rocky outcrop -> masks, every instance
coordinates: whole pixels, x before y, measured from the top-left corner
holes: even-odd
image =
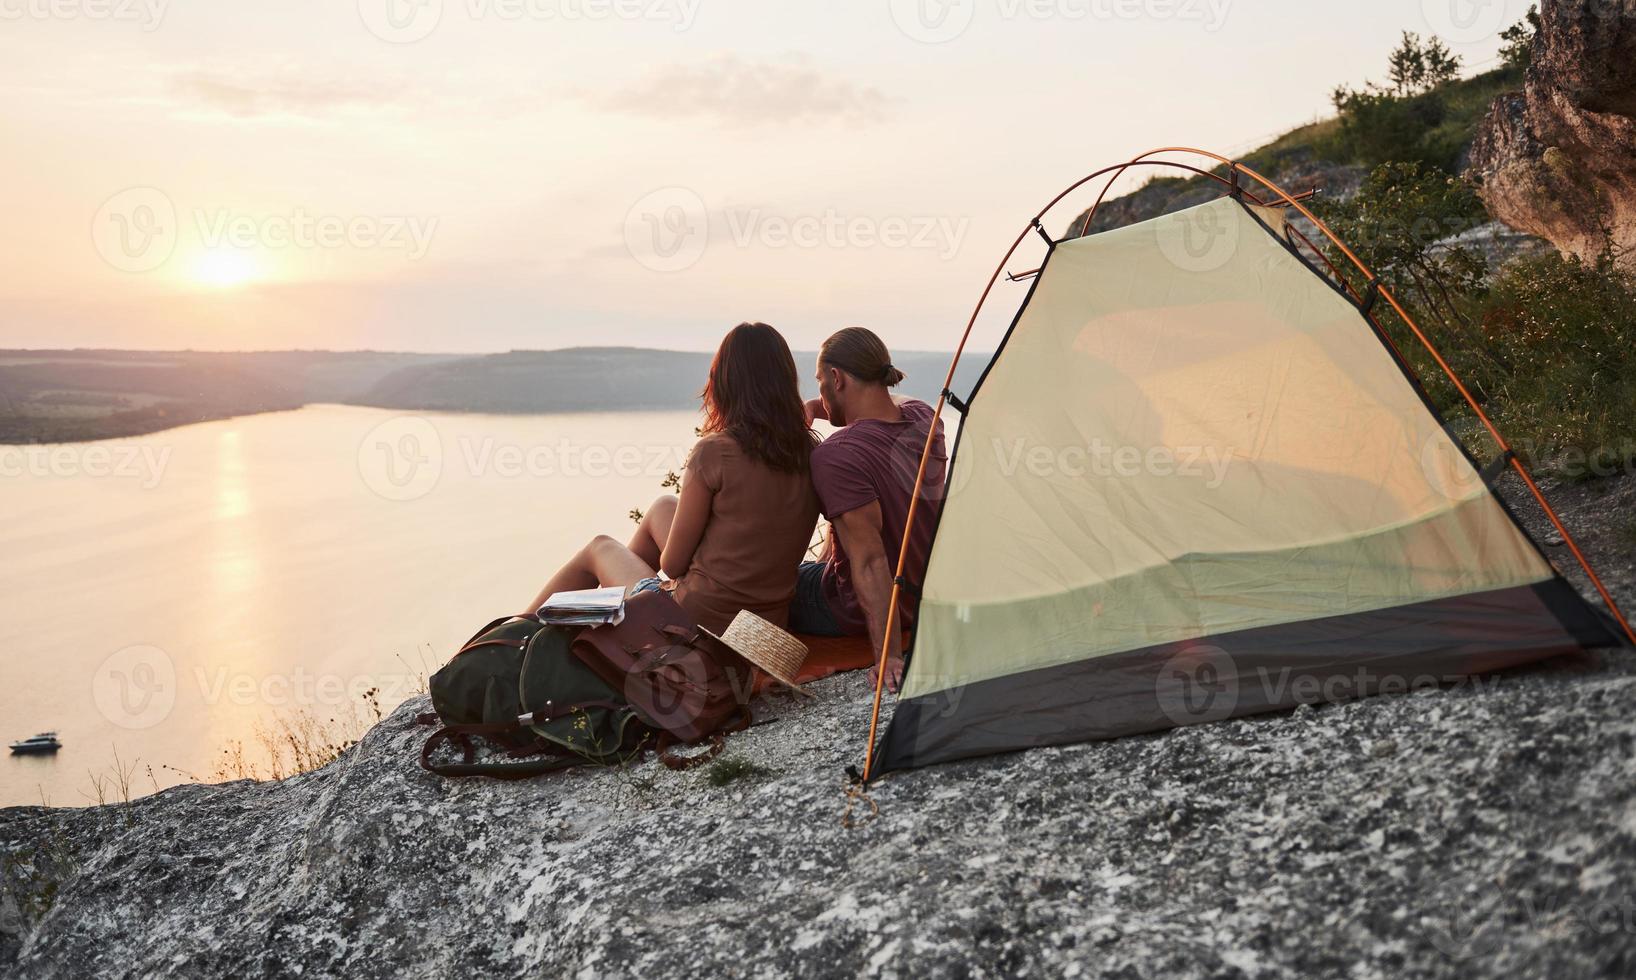
[[[1494,103],[1471,149],[1468,173],[1481,183],[1480,193],[1491,214],[1510,226],[1546,238],[1564,252],[1591,259],[1611,249],[1624,267],[1636,269],[1636,0],[1546,0],[1523,92],[1503,96]]]
[[[841,827],[841,764],[854,761],[868,701],[861,677],[820,681],[820,702],[780,708],[778,723],[734,737],[730,751],[763,770],[718,788],[702,773],[592,771],[517,783],[443,781],[414,767],[419,700],[406,704],[331,767],[279,783],[180,787],[125,805],[66,812],[24,807],[0,812],[6,891],[0,919],[0,973],[33,978],[128,977],[770,976],[1086,976],[1128,978],[1627,976],[1636,968],[1636,721],[1636,679],[1626,658],[1535,669],[1465,687],[1314,708],[1106,743],[1042,750],[894,776],[873,791],[881,815],[857,830]]]
[[[1223,185],[1216,180],[1165,167],[1137,167],[1128,172],[1140,175],[1147,174],[1153,178],[1132,192],[1102,201],[1087,229],[1087,212],[1082,212],[1069,221],[1062,234],[1075,237],[1125,226],[1211,201],[1223,194]],[[1264,161],[1254,154],[1248,159],[1257,170],[1292,194],[1315,190],[1325,197],[1347,198],[1357,191],[1366,170],[1358,165],[1333,163],[1321,159],[1308,147],[1277,152]],[[1243,186],[1265,200],[1274,196],[1248,177]],[[1175,156],[1167,158],[1199,166],[1198,161]],[[1102,189],[1103,178],[1093,183],[1093,193]]]
[[[841,826],[843,767],[858,760],[870,690],[860,673],[816,682],[813,698],[758,701],[760,724],[728,739],[737,770],[601,769],[513,783],[442,780],[416,767],[425,698],[408,701],[329,767],[280,782],[181,786],[126,804],[73,810],[22,807],[0,810],[0,975],[34,978],[129,977],[996,976],[1207,978],[1592,977],[1636,974],[1636,660],[1613,651],[1438,689],[892,774],[872,790],[880,815],[851,830]],[[1566,520],[1626,605],[1636,589],[1635,544],[1616,533],[1636,506],[1636,477],[1551,487]],[[1522,519],[1570,575],[1564,543],[1539,513]]]

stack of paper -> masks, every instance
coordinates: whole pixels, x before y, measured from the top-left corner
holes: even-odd
[[[624,613],[625,587],[616,586],[603,588],[553,593],[538,610],[538,616],[542,621],[556,625],[577,626],[593,626],[621,622]]]

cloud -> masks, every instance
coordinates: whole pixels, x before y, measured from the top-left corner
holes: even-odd
[[[835,121],[872,123],[884,118],[889,100],[876,88],[828,76],[802,59],[784,63],[748,62],[727,54],[692,64],[676,64],[664,67],[622,90],[590,99],[594,104],[611,111],[665,119],[684,117],[711,117],[728,124],[751,126],[772,123],[803,123]]]
[[[370,88],[337,81],[303,77],[273,77],[254,79],[202,71],[190,71],[173,77],[170,87],[174,96],[191,104],[216,110],[241,118],[282,115],[289,116],[320,116],[344,109],[376,109],[396,104],[403,93],[385,88]]]

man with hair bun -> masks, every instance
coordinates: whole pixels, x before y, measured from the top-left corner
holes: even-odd
[[[921,400],[895,395],[889,390],[904,379],[880,338],[868,329],[851,326],[832,335],[822,346],[817,359],[819,398],[806,403],[809,419],[826,419],[838,430],[812,451],[811,474],[823,514],[831,523],[826,560],[802,563],[789,619],[792,631],[816,635],[868,635],[876,652],[887,646],[887,684],[896,692],[901,681],[903,662],[899,629],[886,636],[887,613],[920,458],[935,411]],[[944,491],[946,456],[942,426],[938,420],[903,572],[910,588],[901,589],[897,625],[911,626]]]

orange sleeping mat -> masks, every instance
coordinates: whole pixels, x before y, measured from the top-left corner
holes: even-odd
[[[796,634],[799,640],[808,647],[808,654],[796,679],[803,684],[842,672],[871,668],[878,656],[867,636],[831,637]],[[760,694],[771,681],[763,674],[755,687]],[[909,637],[906,632],[903,643],[907,645]]]

